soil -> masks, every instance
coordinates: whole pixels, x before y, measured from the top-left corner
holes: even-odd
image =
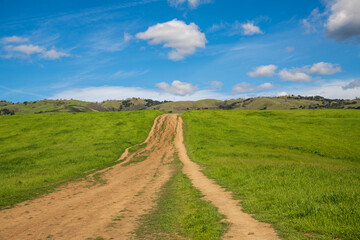
[[[119,164],[92,174],[86,178],[66,185],[43,197],[23,202],[10,209],[0,210],[0,239],[24,240],[29,239],[95,239],[99,237],[106,239],[135,239],[134,231],[137,225],[138,219],[155,205],[161,188],[170,178],[172,174],[172,169],[169,163],[173,161],[173,156],[176,151],[184,165],[183,171],[191,180],[194,186],[204,194],[204,199],[209,201],[218,208],[219,212],[225,215],[230,226],[223,239],[279,239],[273,229],[267,224],[258,222],[248,214],[242,212],[238,201],[232,199],[231,193],[227,192],[213,181],[207,178],[201,171],[200,167],[189,159],[183,144],[182,119],[176,114],[165,114],[156,118],[153,126],[145,142],[146,146],[131,154],[128,148],[119,159]]]

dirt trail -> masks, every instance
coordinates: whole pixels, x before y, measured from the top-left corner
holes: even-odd
[[[242,212],[241,208],[238,201],[232,199],[232,194],[226,191],[218,185],[212,180],[208,179],[201,171],[200,166],[190,160],[183,142],[182,120],[180,117],[177,127],[177,134],[175,139],[175,143],[178,153],[180,159],[184,165],[183,171],[191,180],[193,185],[203,193],[205,199],[211,201],[212,204],[217,207],[219,212],[225,215],[230,225],[228,232],[223,237],[223,239],[240,239],[244,240],[251,239],[267,240],[278,239],[277,235],[273,229],[267,224],[259,222],[254,219],[248,214]]]
[[[183,142],[182,119],[174,114],[167,114],[157,117],[146,141],[146,147],[132,153],[126,150],[119,159],[120,163],[112,167],[88,176],[94,181],[82,180],[67,185],[41,198],[21,203],[10,209],[0,211],[0,240],[33,239],[94,239],[100,236],[106,239],[134,239],[133,232],[140,216],[153,207],[159,191],[171,176],[172,172],[169,162],[173,161],[175,150],[184,164],[184,173],[188,175],[194,185],[205,195],[205,199],[211,201],[227,219],[230,224],[229,232],[222,239],[278,239],[275,232],[266,224],[257,222],[250,215],[243,213],[238,205],[238,201],[232,200],[231,193],[227,192],[203,175],[199,166],[191,161],[188,157]]]
[[[0,211],[0,240],[31,239],[94,239],[100,236],[106,239],[132,239],[137,219],[155,204],[155,200],[161,187],[170,177],[172,173],[168,161],[172,161],[174,150],[172,141],[176,126],[176,115],[161,115],[155,121],[148,138],[146,147],[131,154],[126,150],[119,160],[126,160],[110,168],[101,171],[101,181],[90,182],[86,180],[78,181],[67,185],[46,196],[19,204],[13,208]],[[146,160],[136,163],[128,164],[139,159],[146,156]]]

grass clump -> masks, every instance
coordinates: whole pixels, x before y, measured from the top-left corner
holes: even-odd
[[[147,143],[141,143],[143,144],[139,144],[134,146],[129,149],[129,152],[132,153],[144,148],[147,146]]]
[[[85,176],[89,173],[114,164],[125,148],[144,141],[153,123],[154,118],[163,112],[157,111],[136,111],[132,112],[77,113],[58,113],[31,115],[0,116],[0,208],[14,204],[32,198],[49,191],[60,184],[76,178]]]
[[[356,110],[293,110],[289,111],[194,111],[183,114],[185,125],[185,142],[190,158],[204,167],[204,173],[235,194],[235,198],[243,200],[242,205],[246,212],[255,214],[256,218],[262,221],[272,223],[284,239],[360,239],[360,123],[360,112]]]
[[[174,174],[168,183],[163,188],[157,206],[140,220],[139,228],[136,230],[136,234],[139,239],[188,239],[201,240],[205,239],[210,240],[220,239],[226,228],[226,224],[220,221],[225,217],[218,213],[216,208],[200,198],[202,197],[200,191],[193,187],[189,178],[181,172],[182,164],[178,159],[176,154],[176,159],[173,164],[174,168]]]

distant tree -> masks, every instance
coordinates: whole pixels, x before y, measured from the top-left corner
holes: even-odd
[[[123,106],[125,107],[129,107],[134,104],[130,102],[132,101],[130,100],[124,100],[122,103]]]
[[[13,110],[10,110],[6,108],[0,110],[0,115],[14,115],[15,114]]]

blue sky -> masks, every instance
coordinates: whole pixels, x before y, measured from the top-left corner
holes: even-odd
[[[50,1],[44,0],[1,0],[0,5],[0,99],[16,102],[49,99],[75,99],[93,101],[137,97],[164,100],[195,100],[207,98],[226,99],[261,96],[300,95],[320,95],[330,98],[360,98],[360,17],[357,12],[360,7],[360,0],[305,0],[299,1],[277,0],[273,1],[263,0],[119,0]]]

